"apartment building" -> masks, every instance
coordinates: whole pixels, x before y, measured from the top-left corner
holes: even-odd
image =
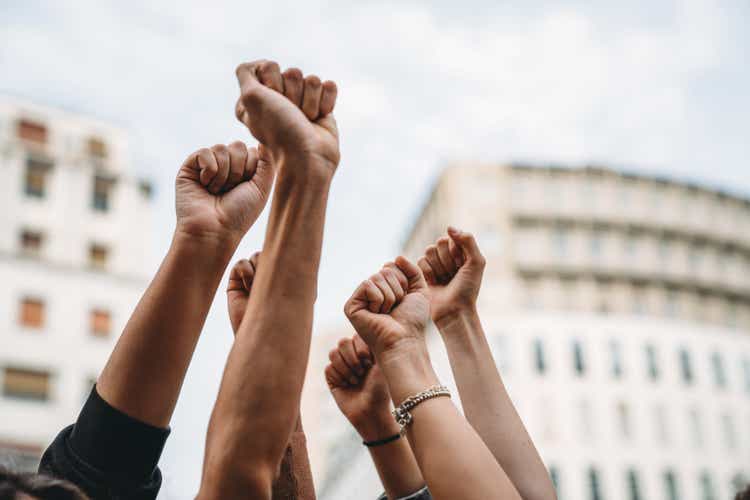
[[[11,97],[1,97],[0,102],[0,250],[0,384],[0,459],[3,463],[33,470],[43,449],[63,426],[72,423],[147,282],[152,263],[152,185],[133,176],[128,163],[127,136],[123,130],[105,121]]]

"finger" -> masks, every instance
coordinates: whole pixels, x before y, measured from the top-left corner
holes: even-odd
[[[280,93],[284,94],[284,88],[283,79],[281,74],[279,65],[274,61],[265,61],[258,65],[257,73],[259,81],[264,85]]]
[[[315,75],[308,75],[304,80],[304,87],[302,105],[302,110],[309,120],[313,121],[318,118],[322,88],[320,79]]]
[[[438,282],[443,282],[447,281],[448,275],[447,270],[445,269],[440,261],[436,245],[431,245],[426,248],[424,257],[425,257],[432,268],[434,274]]]
[[[243,123],[246,123],[246,114],[247,112],[241,98],[238,99],[235,105],[235,115],[238,120]]]
[[[385,299],[383,294],[379,288],[370,280],[366,280],[363,284],[364,288],[363,289],[365,295],[365,299],[368,304],[368,310],[374,313],[378,313],[381,309],[383,303]]]
[[[437,285],[437,280],[431,266],[425,257],[421,257],[418,262],[418,265],[422,272],[425,278],[427,283],[432,286]]]
[[[420,269],[405,257],[400,256],[395,259],[396,266],[402,271],[408,280],[409,286],[407,293],[410,293],[424,290],[427,286],[423,275]]]
[[[236,266],[238,273],[244,288],[248,293],[251,289],[254,278],[255,270],[248,259],[242,259]]]
[[[320,102],[319,117],[324,117],[332,112],[335,106],[337,95],[337,85],[332,81],[329,80],[322,83],[322,92]]]
[[[358,334],[355,334],[352,339],[353,345],[358,358],[359,358],[365,369],[369,368],[372,364],[374,359],[370,349],[365,342],[361,338]]]
[[[234,141],[227,148],[230,166],[228,180],[227,178],[226,188],[230,189],[238,184],[243,180],[245,168],[247,162],[248,150],[247,146],[242,141]]]
[[[459,268],[463,265],[465,261],[464,254],[460,247],[456,243],[453,238],[449,238],[449,251],[457,268]]]
[[[198,151],[197,158],[197,164],[200,171],[199,177],[201,183],[204,187],[208,187],[218,173],[218,167],[216,159],[210,150],[206,148],[203,148]]]
[[[326,380],[329,387],[330,388],[346,387],[349,385],[347,383],[335,369],[332,365],[327,365],[324,372]]]
[[[282,75],[284,83],[284,94],[296,107],[301,107],[304,87],[304,83],[302,71],[297,68],[288,68]]]
[[[257,77],[258,66],[266,61],[261,60],[252,62],[240,64],[235,71],[240,88],[240,101],[244,110],[258,110],[262,104],[263,86]],[[241,107],[237,106],[235,110],[238,117],[242,122],[248,124],[240,117],[245,117],[239,113]]]
[[[448,279],[452,278],[455,274],[457,270],[456,264],[450,252],[449,245],[450,238],[446,237],[442,237],[438,239],[436,246],[437,250],[438,258],[446,271]]]
[[[242,180],[247,181],[251,180],[256,173],[259,160],[259,153],[256,147],[252,147],[247,149],[247,154],[244,167]]]
[[[408,288],[408,281],[405,275],[398,268],[394,262],[388,262],[382,267],[385,269],[391,268],[390,269],[394,270],[396,276],[398,281],[405,292]]]
[[[387,314],[390,312],[396,301],[395,295],[385,278],[379,273],[378,273],[370,277],[370,281],[374,283],[380,291],[384,299],[382,303],[379,311],[373,311]]]
[[[240,272],[240,266],[242,259],[233,266],[230,272],[229,280],[228,284],[227,291],[244,291],[245,287]]]
[[[365,372],[357,355],[352,339],[348,338],[339,340],[338,347],[339,352],[347,365],[358,377],[362,377]]]
[[[223,190],[229,175],[230,164],[229,161],[229,152],[225,145],[217,144],[210,149],[216,159],[218,166],[218,170],[216,175],[208,186],[208,190],[216,195]]]
[[[356,385],[359,383],[359,379],[352,369],[346,362],[338,349],[333,349],[329,354],[329,358],[334,369],[351,385]]]
[[[259,260],[261,253],[260,251],[257,251],[253,253],[249,259],[249,261],[255,272],[256,271],[257,272]]]
[[[402,301],[406,293],[404,288],[396,275],[403,275],[399,269],[384,268],[379,272],[383,277],[394,294],[394,306]],[[402,280],[406,281],[405,276]]]
[[[449,226],[448,231],[449,235],[463,251],[467,262],[471,262],[483,267],[486,261],[480,250],[474,237],[471,233],[465,232]]]

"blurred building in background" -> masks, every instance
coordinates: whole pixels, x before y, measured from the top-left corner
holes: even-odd
[[[146,284],[151,262],[151,185],[132,177],[127,164],[127,146],[124,132],[111,124],[62,110],[48,108],[14,98],[0,98],[0,201],[0,322],[0,455],[4,461],[28,469],[35,467],[41,452],[62,427],[72,423]]]
[[[479,306],[486,332],[507,387],[548,468],[562,500],[703,500],[727,498],[750,479],[750,199],[689,183],[598,168],[533,168],[524,166],[456,165],[443,172],[409,234],[404,253],[414,260],[451,225],[474,232],[488,261]],[[381,489],[369,456],[328,395],[328,405],[320,408],[328,429],[329,442],[316,446],[325,450],[319,485],[325,500],[360,498],[364,491],[375,496]],[[446,354],[436,332],[428,332],[437,373],[456,392]],[[330,346],[322,346],[314,358],[324,359]]]

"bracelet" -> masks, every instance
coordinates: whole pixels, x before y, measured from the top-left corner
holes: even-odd
[[[410,412],[414,408],[421,403],[427,400],[438,397],[451,397],[450,389],[443,385],[437,385],[410,397],[405,400],[396,408],[391,412],[400,426],[400,435],[404,435],[408,426],[413,422],[413,417]]]
[[[367,447],[375,447],[387,444],[397,440],[402,437],[401,433],[396,434],[380,440],[372,441],[363,441],[362,444]]]

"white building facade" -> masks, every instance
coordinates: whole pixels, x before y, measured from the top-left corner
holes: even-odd
[[[35,467],[41,452],[62,427],[72,423],[145,286],[151,270],[152,228],[152,189],[149,183],[134,178],[128,168],[126,135],[121,129],[99,120],[13,98],[1,98],[0,103],[0,200],[0,281],[0,387],[0,459],[4,464],[30,469]]]
[[[474,232],[488,261],[479,305],[485,329],[505,383],[555,482],[560,500],[715,500],[733,497],[735,490],[750,480],[750,200],[745,197],[674,180],[619,172],[601,168],[535,168],[523,166],[457,165],[444,171],[414,224],[403,251],[415,259],[451,225]],[[363,492],[379,493],[378,479],[367,453],[345,426],[328,444],[320,491],[325,500],[362,498]],[[430,330],[431,352],[439,377],[455,390],[447,356],[436,332]],[[324,418],[339,425],[331,407]]]

